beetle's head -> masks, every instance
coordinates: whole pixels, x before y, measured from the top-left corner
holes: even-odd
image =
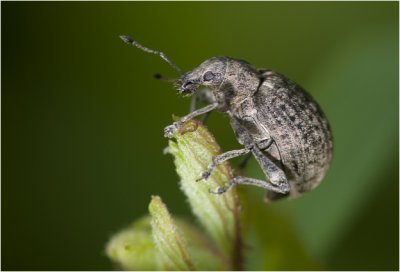
[[[208,86],[211,90],[219,87],[223,81],[225,74],[228,58],[224,57],[214,57],[209,59],[205,61],[198,67],[191,71],[184,73],[182,73],[181,69],[177,66],[162,52],[154,50],[148,48],[143,46],[128,36],[123,35],[119,37],[123,40],[123,41],[136,47],[148,53],[154,54],[158,55],[165,61],[174,69],[182,75],[176,80],[171,79],[162,77],[159,73],[155,75],[156,78],[168,81],[172,81],[178,90],[179,94],[185,96],[192,95],[199,86]]]
[[[175,85],[180,95],[186,96],[190,96],[195,92],[198,87],[202,86],[206,86],[212,89],[218,88],[221,84],[225,76],[225,72],[226,68],[227,58],[223,57],[214,57],[205,61],[196,68],[191,71],[185,73],[181,75],[179,79],[175,81]]]

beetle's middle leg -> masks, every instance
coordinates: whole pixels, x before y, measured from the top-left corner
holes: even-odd
[[[219,155],[214,158],[212,163],[208,166],[207,171],[203,172],[200,178],[195,181],[198,181],[205,179],[209,179],[208,178],[218,165],[230,159],[244,155],[250,153],[251,149],[247,148],[243,148],[245,149],[236,150],[232,150]]]
[[[290,190],[289,184],[286,175],[282,169],[275,163],[268,158],[258,147],[254,146],[251,150],[254,156],[260,165],[264,173],[268,178],[267,180],[262,180],[239,176],[234,177],[229,183],[224,186],[217,189],[217,191],[211,191],[211,193],[218,194],[223,194],[233,186],[237,184],[242,184],[253,185],[259,187],[278,193],[283,194],[287,194]]]
[[[223,194],[233,186],[237,184],[245,184],[257,186],[277,193],[286,194],[290,191],[289,183],[285,173],[282,168],[280,161],[272,161],[268,149],[275,147],[273,138],[268,137],[260,141],[255,141],[247,129],[241,125],[237,119],[234,116],[230,115],[231,119],[231,124],[240,143],[244,145],[246,150],[250,150],[261,167],[268,180],[262,180],[239,176],[235,177],[224,186],[217,189],[217,191],[209,191],[212,193],[219,194]]]
[[[273,141],[271,138],[269,138],[267,139],[261,140],[256,143],[257,146],[262,150],[266,150],[272,145]],[[249,161],[252,156],[251,152],[250,154],[249,152],[244,158],[238,165],[238,168],[240,172],[244,170],[247,165]]]

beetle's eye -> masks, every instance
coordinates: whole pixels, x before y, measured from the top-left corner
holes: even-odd
[[[215,75],[210,71],[209,71],[205,73],[203,77],[203,80],[206,81],[211,81],[214,77]]]

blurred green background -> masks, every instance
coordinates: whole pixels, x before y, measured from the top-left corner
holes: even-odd
[[[1,269],[6,270],[104,270],[113,268],[104,253],[104,245],[112,234],[147,212],[150,195],[160,194],[173,214],[191,217],[190,211],[180,190],[171,157],[161,154],[168,141],[163,136],[163,128],[172,122],[171,114],[182,115],[188,112],[189,100],[178,97],[172,86],[152,79],[152,75],[157,72],[174,77],[177,73],[160,59],[125,44],[117,37],[127,33],[146,46],[164,51],[183,70],[192,69],[211,56],[224,55],[245,59],[256,66],[280,71],[307,89],[321,105],[329,119],[334,133],[334,158],[328,175],[317,189],[296,200],[279,202],[266,208],[288,222],[309,256],[325,270],[398,270],[399,219],[398,214],[398,84],[399,38],[397,2],[260,2],[247,3],[209,2],[168,3],[152,2],[35,3],[1,2],[2,37],[2,220]],[[224,151],[239,147],[225,117],[216,113],[211,115],[209,126]],[[261,177],[261,171],[252,160],[246,174]],[[262,190],[251,188],[262,206]]]

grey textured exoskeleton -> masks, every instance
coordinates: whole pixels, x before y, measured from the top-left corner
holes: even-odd
[[[214,57],[205,61],[192,71],[184,73],[166,57],[163,53],[146,48],[126,36],[120,36],[124,41],[136,46],[149,53],[158,54],[182,75],[174,83],[181,95],[194,95],[191,106],[192,111],[178,121],[166,127],[164,131],[166,137],[172,137],[173,133],[181,127],[183,123],[200,115],[216,110],[227,114],[233,129],[239,142],[245,148],[238,150],[229,151],[214,158],[213,163],[200,175],[198,180],[207,179],[218,165],[227,160],[252,153],[267,177],[267,181],[241,176],[234,177],[229,183],[211,193],[222,194],[236,184],[245,184],[258,186],[267,190],[266,200],[271,201],[286,197],[294,197],[317,186],[325,175],[331,161],[333,144],[331,131],[327,120],[316,102],[298,85],[282,75],[270,70],[253,68],[248,62],[227,57]],[[196,109],[196,102],[199,98],[209,104],[203,108]],[[205,86],[205,90],[195,91],[201,86]]]

